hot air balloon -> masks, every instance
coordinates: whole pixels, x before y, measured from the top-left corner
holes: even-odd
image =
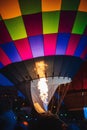
[[[0,3],[0,86],[10,86],[15,87],[24,93],[29,99],[33,104],[37,112],[41,114],[45,113],[46,114],[50,113],[50,114],[54,113],[54,114],[58,113],[63,99],[67,92],[70,84],[72,81],[75,75],[84,61],[87,57],[87,1],[85,0],[45,0],[15,0],[16,1],[8,0],[1,0]],[[56,103],[55,98],[55,93],[57,93],[58,98]],[[58,104],[55,106],[54,103]],[[53,109],[55,108],[55,112]]]

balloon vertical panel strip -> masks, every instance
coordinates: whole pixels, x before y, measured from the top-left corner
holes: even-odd
[[[43,34],[47,34],[56,33],[58,32],[59,21],[60,13],[59,11],[55,11],[53,12],[43,12],[42,14],[43,28]]]
[[[61,8],[61,1],[63,0],[55,0],[55,3],[54,0],[50,0],[50,3],[49,0],[42,0],[42,12],[46,12],[60,10]]]
[[[80,2],[79,6],[78,11],[87,12],[87,1],[85,0],[80,0]]]
[[[55,60],[54,56],[48,57],[50,56],[46,56],[45,58],[44,56],[44,62],[46,66],[45,69],[46,76],[45,74],[46,77],[51,77],[53,75],[54,69],[54,60]]]
[[[38,14],[26,15],[23,16],[24,23],[28,37],[29,36],[39,35],[43,33],[42,26],[42,15],[43,14],[39,13]]]
[[[79,56],[77,57],[81,56],[82,52],[84,52],[84,51],[87,46],[87,37],[86,36],[82,36],[79,42],[76,50],[74,56]]]
[[[29,40],[29,41],[31,48],[32,51],[33,57],[37,57],[44,56],[44,52],[43,41],[43,35],[39,35],[37,36],[33,36],[28,38]]]
[[[62,66],[63,58],[61,55],[57,60],[57,57],[55,55],[54,64],[54,76],[58,76],[61,75]]]
[[[9,73],[10,70],[10,74],[8,74],[8,78],[12,79],[10,77],[11,75],[13,78],[13,75],[15,79],[20,83],[24,81],[24,75],[22,73],[22,76],[19,70],[19,69],[16,68],[14,64],[13,65],[13,66],[10,65],[7,67],[8,69],[7,73]],[[5,73],[5,72],[4,71],[4,73]],[[15,72],[16,72],[16,73],[15,74]]]
[[[75,52],[75,50],[76,50],[81,37],[81,35],[71,34],[68,44],[68,46],[65,54],[68,55],[72,55],[73,56]]]
[[[17,18],[9,19],[4,21],[7,28],[13,40],[15,40],[27,37],[27,36],[24,23],[22,17],[15,17]]]
[[[19,4],[18,0],[12,0],[14,1],[10,0],[1,0],[0,3],[0,12],[2,13],[0,13],[3,19],[8,19],[16,17],[21,16],[21,13]]]
[[[70,34],[68,33],[58,33],[57,40],[56,51],[56,55],[64,55],[68,46],[68,42],[70,38]]]
[[[31,80],[38,78],[35,72],[35,60],[33,59],[25,61],[24,62],[24,63],[28,72],[30,79]]]
[[[57,34],[46,34],[42,37],[44,37],[44,54],[45,56],[50,55],[55,55],[56,51],[56,44],[57,38]]]
[[[5,66],[12,63],[8,56],[7,55],[3,50],[4,49],[0,48],[0,62]]]
[[[87,13],[85,12],[77,12],[77,14],[74,24],[72,31],[72,33],[79,34],[83,34],[87,25]]]
[[[22,14],[24,15],[29,14],[35,14],[41,12],[41,0],[35,0],[37,1],[33,0],[29,0],[23,1],[25,0],[19,0],[19,2]]]
[[[63,32],[70,33],[72,31],[72,27],[73,27],[76,16],[77,12],[75,11],[61,11],[60,14],[59,28],[58,32],[60,32],[65,33]]]
[[[12,69],[15,71],[17,71],[17,72],[21,77],[22,82],[23,81],[26,80],[30,80],[28,72],[26,67],[23,61],[23,64],[21,61],[18,65],[17,63],[14,64]]]
[[[62,0],[61,10],[77,10],[79,5],[79,2],[81,1],[77,0]]]
[[[0,44],[5,43],[12,41],[11,37],[8,30],[7,29],[5,25],[3,20],[1,20],[0,23]],[[5,37],[4,38],[4,36],[5,36]]]
[[[4,51],[7,55],[11,61],[11,62],[15,62],[20,61],[22,60],[13,42],[11,42],[7,44],[2,44],[1,46]]]
[[[71,64],[70,60],[71,62],[70,57],[67,57],[67,56],[63,59],[63,62],[64,66],[63,64],[61,74],[63,77],[67,77],[67,75],[69,68]]]
[[[24,38],[26,39],[22,39],[14,41],[14,43],[20,56],[22,60],[25,60],[33,58],[32,51],[29,43],[28,38]]]

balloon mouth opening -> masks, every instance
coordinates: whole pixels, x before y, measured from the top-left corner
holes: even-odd
[[[53,111],[53,108],[57,110],[57,105],[53,105],[56,103],[56,104],[59,103],[58,105],[60,104],[62,95],[59,94],[61,93],[59,93],[62,88],[63,88],[66,89],[66,90],[64,91],[62,92],[66,92],[67,88],[66,85],[67,87],[69,83],[70,84],[72,80],[70,79],[72,78],[64,77],[46,77],[48,78],[44,78],[36,79],[32,81],[31,82],[31,95],[34,107],[37,112],[44,116],[49,116],[47,115],[52,116],[57,114],[53,114],[52,109]],[[57,101],[52,101],[55,99]],[[63,87],[61,86],[63,83]]]

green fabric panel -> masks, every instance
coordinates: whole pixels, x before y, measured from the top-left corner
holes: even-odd
[[[28,14],[32,14],[36,13],[41,12],[41,0],[19,0],[20,5],[22,14],[24,15]]]
[[[22,17],[17,17],[12,19],[6,20],[4,21],[9,33],[10,33],[11,36],[13,40],[15,40],[27,37],[26,31],[25,28]]]
[[[53,33],[57,33],[58,31],[59,20],[60,12],[58,11],[54,12],[46,12],[42,13],[42,17],[43,21],[42,19],[43,23],[43,33],[46,34]]]
[[[77,10],[79,5],[80,0],[62,0],[62,5],[61,9],[64,10]]]
[[[78,12],[76,18],[76,19],[74,23],[73,30],[72,28],[72,33],[79,34],[83,34],[85,29],[87,25],[87,13],[82,12]]]

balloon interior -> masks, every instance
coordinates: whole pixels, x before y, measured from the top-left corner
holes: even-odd
[[[62,102],[64,98],[75,75],[79,69],[81,65],[87,57],[87,1],[85,0],[45,0],[2,0],[0,3],[0,86],[5,87],[15,87],[28,97],[31,103],[31,99],[34,106],[37,112],[41,114],[44,113],[57,114],[59,111]]]
[[[61,77],[63,76],[56,77],[58,76],[54,77],[46,77],[45,72],[45,68],[48,67],[43,61],[39,61],[41,62],[36,62],[36,66],[35,70],[39,78],[40,79],[36,79],[32,81],[31,82],[31,94],[34,106],[37,112],[41,113],[50,112],[51,112],[51,109],[53,108],[49,109],[49,104],[52,99],[53,96],[56,90],[61,84],[65,84],[66,86],[66,84],[71,82],[71,78],[67,77]],[[54,103],[53,105],[52,107],[54,107]]]
[[[72,80],[74,76],[83,62],[84,61],[80,58],[72,56],[57,55],[55,56],[50,56],[40,57],[28,60],[25,60],[23,61],[10,64],[5,67],[1,69],[1,73],[6,76],[12,81],[14,80],[15,81],[15,85],[14,86],[10,83],[9,82],[10,86],[15,87],[19,90],[28,98],[30,102],[34,107],[36,111],[40,114],[45,115],[57,115],[59,112],[61,105],[66,94],[69,88],[69,86],[72,82]],[[74,68],[74,72],[73,70]],[[15,72],[16,70],[16,74]]]
[[[39,114],[52,115],[52,114],[57,115],[59,112],[61,105],[70,85],[72,81],[72,79],[81,64],[83,60],[82,60],[79,58],[68,56],[47,56],[45,60],[44,57],[36,58],[34,60],[33,72],[36,76],[36,78],[30,80],[30,87],[27,86],[27,82],[26,85],[26,91],[28,92],[30,91],[33,104],[36,110]],[[72,72],[73,66],[76,71],[74,72],[72,74]],[[70,64],[69,59],[71,59],[71,63]],[[70,68],[69,67],[72,62],[72,64]],[[77,65],[77,67],[75,63],[79,63]],[[63,68],[66,66],[67,69]],[[28,93],[27,93],[28,95],[30,94]]]

